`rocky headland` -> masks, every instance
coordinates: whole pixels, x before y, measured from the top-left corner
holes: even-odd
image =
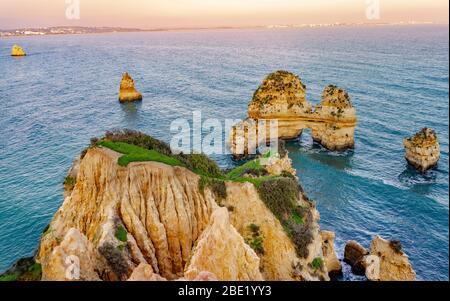
[[[202,155],[174,155],[167,145],[146,135],[132,131],[109,132],[100,139],[93,139],[90,147],[84,151],[71,168],[65,183],[65,200],[43,233],[35,261],[42,271],[42,280],[97,280],[114,281],[137,280],[293,280],[306,281],[329,280],[329,269],[337,270],[333,243],[334,233],[321,232],[318,222],[320,217],[313,202],[308,199],[299,185],[287,154],[269,159],[271,169],[267,169],[256,159],[228,172],[220,170],[214,162]]]
[[[0,278],[4,280],[91,281],[165,281],[177,280],[198,281],[259,281],[264,280],[327,281],[342,273],[342,265],[335,252],[333,232],[321,231],[319,224],[320,216],[314,204],[305,194],[297,179],[295,171],[282,142],[278,154],[268,153],[231,170],[224,171],[204,155],[173,154],[168,145],[142,133],[128,130],[107,132],[104,137],[91,139],[91,143],[72,164],[64,183],[65,199],[49,225],[44,229],[36,256],[20,260]],[[388,241],[376,236],[369,251],[355,242],[347,243],[344,260],[353,267],[353,271],[373,281],[415,280],[415,274],[399,242]]]
[[[124,102],[142,101],[142,94],[136,90],[134,81],[128,73],[124,73],[120,84],[119,97],[119,101],[123,103]]]
[[[438,139],[435,131],[428,128],[424,128],[413,136],[409,138],[404,139],[405,157],[409,164],[410,164],[423,173],[437,165],[440,158],[440,147]]]
[[[15,57],[26,56],[26,54],[22,47],[21,47],[18,45],[13,45],[11,52],[11,56]]]
[[[277,71],[267,76],[254,94],[248,108],[248,118],[242,122],[234,126],[231,132],[230,143],[232,152],[236,158],[244,157],[261,143],[256,137],[263,137],[268,143],[270,137],[269,126],[270,120],[278,120],[278,139],[294,139],[299,137],[304,129],[311,128],[313,139],[327,149],[340,151],[354,148],[354,134],[357,123],[356,111],[351,102],[350,96],[344,89],[331,85],[327,86],[324,90],[320,104],[314,107],[306,100],[306,87],[298,76],[292,73],[284,71]],[[259,120],[266,120],[266,125],[262,129]],[[266,131],[265,135],[258,136],[261,131]]]

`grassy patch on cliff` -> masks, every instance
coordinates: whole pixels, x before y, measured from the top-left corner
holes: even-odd
[[[0,282],[21,281],[37,281],[41,280],[42,274],[42,268],[40,264],[35,262],[34,258],[22,258],[15,263],[12,268],[2,275],[0,275]]]
[[[117,152],[123,154],[123,156],[119,158],[118,163],[121,166],[126,166],[132,162],[140,162],[151,161],[163,163],[172,166],[184,166],[180,161],[176,159],[160,153],[154,150],[145,149],[141,147],[126,143],[122,142],[100,141],[98,145],[108,148]]]

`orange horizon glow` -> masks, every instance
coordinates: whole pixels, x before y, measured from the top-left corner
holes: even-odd
[[[328,23],[340,22],[345,23],[378,22],[387,23],[405,21],[430,22],[448,24],[449,0],[380,0],[380,20],[367,20],[366,15],[366,0],[80,0],[80,20],[67,20],[65,12],[68,5],[65,0],[1,0],[0,5],[0,29],[21,28],[25,27],[72,26],[98,26],[150,28],[210,27],[231,26],[254,26],[278,24],[282,25],[295,24]]]

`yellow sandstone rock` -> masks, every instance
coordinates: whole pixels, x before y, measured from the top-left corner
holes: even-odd
[[[419,132],[412,137],[404,139],[405,153],[405,157],[408,162],[413,166],[423,173],[437,165],[440,158],[440,147],[438,139],[436,134],[434,130],[428,128],[424,128]]]
[[[17,45],[13,45],[12,49],[11,56],[26,56],[26,53],[25,52],[21,47]]]
[[[142,94],[136,90],[135,86],[134,81],[130,76],[128,73],[124,73],[121,81],[119,95],[119,101],[122,102],[127,102],[138,101],[142,100]]]
[[[221,281],[262,281],[263,278],[259,269],[260,265],[260,260],[254,251],[245,242],[243,238],[230,223],[228,212],[226,208],[219,208],[212,215],[210,224],[203,233],[200,238],[195,249],[188,268],[185,274],[187,279],[195,279],[198,275],[198,271],[208,271],[216,275],[217,279]]]
[[[340,274],[342,271],[342,266],[336,254],[335,248],[334,247],[335,233],[330,231],[321,231],[322,243],[322,247],[323,255],[325,260],[325,264],[327,267],[328,273],[331,275],[336,274]]]
[[[270,142],[270,121],[275,119],[278,123],[278,139],[293,139],[299,137],[304,129],[311,129],[314,140],[330,150],[344,150],[354,147],[354,133],[357,122],[356,111],[351,102],[348,93],[343,89],[331,85],[326,87],[323,93],[322,102],[314,108],[306,99],[306,87],[298,76],[285,71],[277,71],[267,76],[255,93],[248,109],[248,118],[242,122],[234,126],[231,133],[230,140],[231,150],[234,156],[238,158],[246,155],[262,143]],[[266,125],[258,123],[261,120],[266,120]]]
[[[366,270],[366,274],[370,280],[377,281],[416,281],[416,274],[411,265],[408,257],[402,250],[399,242],[385,240],[377,235],[373,240],[371,244],[370,257],[366,258],[366,263],[367,261],[369,270]]]
[[[300,194],[298,204],[308,212],[307,229],[311,239],[305,245],[307,257],[301,259],[297,254],[294,244],[279,221],[260,198],[254,185],[248,183],[226,182],[227,196],[225,200],[217,200],[213,192],[206,187],[202,193],[199,188],[200,177],[186,168],[169,166],[158,162],[134,162],[125,167],[118,166],[120,154],[102,147],[95,147],[89,149],[76,168],[76,183],[53,218],[46,234],[42,237],[37,257],[42,266],[45,280],[65,280],[66,257],[74,255],[80,258],[82,280],[174,280],[178,279],[199,280],[237,280],[241,279],[256,280],[329,280],[326,267],[319,270],[312,268],[311,263],[316,258],[324,258],[318,221],[320,216],[313,205]],[[259,225],[265,252],[256,255],[247,240],[250,223]],[[225,207],[220,209],[218,203]]]
[[[45,265],[43,265],[42,276],[42,281],[94,281],[101,280],[95,271],[92,262],[95,262],[95,254],[91,242],[87,240],[87,238],[76,229],[71,228],[64,237],[63,241],[49,254]]]

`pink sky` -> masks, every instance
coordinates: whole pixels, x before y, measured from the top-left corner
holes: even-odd
[[[0,0],[0,29],[66,25],[89,26],[112,26],[145,28],[176,27],[252,26],[257,25],[349,22],[369,22],[366,17],[366,0],[80,0],[80,20],[67,20],[66,15],[66,9],[68,5],[65,0]],[[429,21],[448,24],[449,0],[380,0],[380,18],[377,22],[422,21]]]

